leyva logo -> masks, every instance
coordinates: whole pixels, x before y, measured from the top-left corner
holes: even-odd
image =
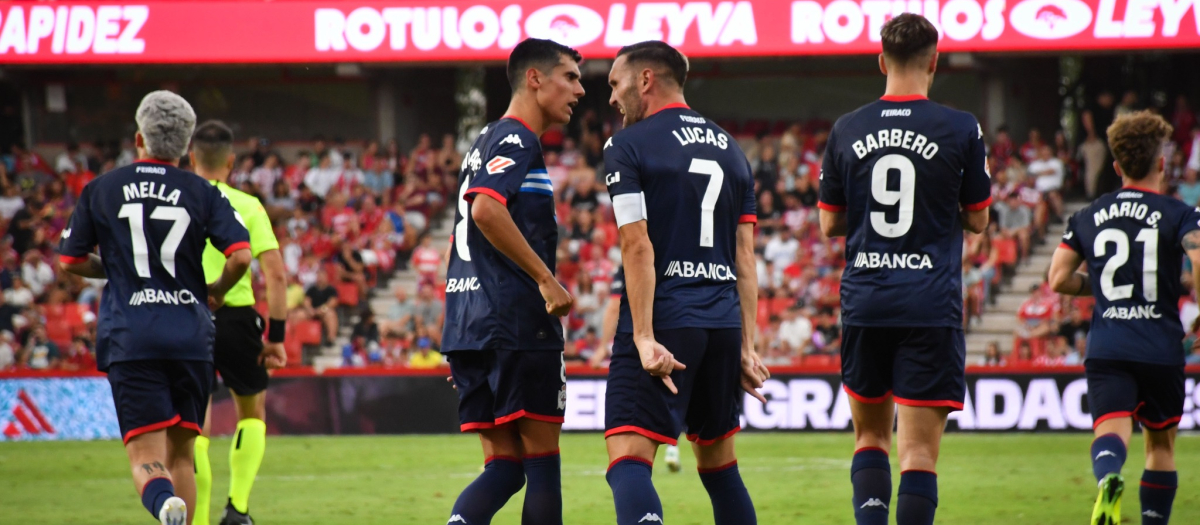
[[[18,395],[18,403],[11,413],[13,420],[10,420],[4,428],[3,433],[8,439],[16,439],[24,434],[37,435],[44,433],[49,434],[55,433],[55,429],[47,419],[25,390],[19,390]]]
[[[1019,32],[1031,38],[1046,40],[1069,38],[1079,34],[1090,26],[1093,16],[1091,8],[1081,0],[1025,0],[1013,8],[1010,14],[1010,24]]]
[[[588,8],[576,5],[553,5],[538,10],[529,15],[525,23],[525,32],[529,37],[549,39],[571,47],[580,47],[593,42],[603,34],[606,21],[598,13]]]

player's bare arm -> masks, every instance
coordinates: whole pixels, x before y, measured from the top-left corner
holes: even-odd
[[[770,373],[755,350],[755,345],[758,292],[756,261],[754,250],[754,223],[743,223],[738,225],[736,258],[737,274],[737,287],[741,309],[742,331],[742,350],[741,355],[742,377],[741,383],[744,390],[765,404],[767,399],[756,390],[762,387],[765,380],[770,377]]]
[[[70,264],[60,263],[60,268],[64,271],[86,278],[102,279],[107,277],[106,276],[100,256],[95,254],[89,254],[86,261]]]
[[[537,282],[543,297],[546,301],[547,312],[560,317],[568,314],[575,301],[556,279],[554,275],[534,251],[515,224],[506,206],[497,200],[485,194],[478,194],[475,199],[471,209],[472,218],[487,240],[498,250],[512,260]]]
[[[248,269],[252,260],[252,256],[249,248],[243,248],[229,254],[221,275],[218,280],[208,285],[209,303],[210,309],[215,310],[224,305],[224,296],[241,278]]]
[[[1049,273],[1049,282],[1052,288],[1058,293],[1075,296],[1092,296],[1092,290],[1089,276],[1085,273],[1076,271],[1084,261],[1081,255],[1073,250],[1060,246],[1054,253]],[[1200,244],[1200,236],[1197,236],[1198,242]],[[1200,250],[1196,254],[1200,258]]]
[[[592,357],[589,361],[589,365],[593,368],[600,368],[604,361],[608,356],[610,352],[610,347],[615,335],[619,317],[620,305],[620,297],[614,295],[607,300],[602,319],[601,335],[600,339],[601,343],[599,347],[595,349]]]
[[[822,233],[826,236],[832,238],[846,236],[848,227],[846,214],[843,212],[837,212],[823,209],[819,209],[819,220]]]
[[[1200,230],[1195,230],[1186,234],[1183,239],[1182,245],[1187,255],[1192,267],[1192,282],[1194,288],[1200,281]],[[1190,331],[1194,333],[1200,330],[1200,316],[1192,324]],[[1194,343],[1194,347],[1200,346],[1200,340]]]
[[[268,305],[269,322],[274,323],[287,319],[287,303],[286,296],[287,282],[285,266],[280,252],[277,248],[259,253],[260,269],[264,277],[266,285],[266,297]],[[266,342],[259,358],[259,363],[270,369],[278,369],[287,365],[287,355],[282,342]]]
[[[660,377],[671,392],[677,394],[678,390],[669,375],[674,369],[686,369],[685,365],[678,361],[670,351],[656,341],[653,329],[653,314],[654,292],[656,284],[654,250],[648,235],[645,221],[641,220],[624,225],[619,229],[623,266],[625,270],[627,295],[629,302],[633,328],[634,343],[638,349],[643,368],[653,376]]]
[[[987,228],[989,220],[989,208],[984,208],[979,210],[970,210],[964,209],[961,213],[961,222],[964,230],[976,234],[983,233]]]

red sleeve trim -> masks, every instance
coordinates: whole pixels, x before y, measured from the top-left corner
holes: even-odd
[[[1069,245],[1064,242],[1065,243],[1060,243],[1059,248],[1070,250],[1074,252],[1075,251],[1073,247]]]
[[[59,259],[61,263],[70,265],[83,263],[88,261],[89,257],[85,255],[86,256],[79,256],[79,257],[60,254]]]
[[[492,189],[484,187],[470,188],[465,192],[464,197],[469,202],[473,202],[475,193],[487,195],[495,199],[507,207],[507,199],[496,191]]]
[[[826,203],[822,201],[818,201],[817,205],[820,209],[833,212],[846,212],[847,207],[843,205],[840,206]]]
[[[748,223],[757,223],[757,216],[752,214],[745,214],[740,216],[739,220],[739,224]]]
[[[250,242],[237,242],[225,249],[223,253],[227,258],[233,253],[239,250],[244,249],[250,249]]]
[[[992,204],[993,200],[990,195],[986,200],[978,203],[964,206],[964,209],[968,211],[977,211],[982,210],[988,208]]]

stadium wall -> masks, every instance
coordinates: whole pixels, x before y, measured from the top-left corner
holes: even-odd
[[[422,372],[349,369],[316,374],[311,369],[291,369],[275,374],[267,404],[269,433],[288,435],[439,434],[458,432],[455,394],[445,381],[446,369]],[[968,372],[968,398],[963,410],[951,414],[949,430],[969,432],[1049,431],[1090,432],[1093,418],[1088,414],[1087,387],[1081,367],[1056,369],[973,369]],[[73,375],[25,373],[0,374],[0,441],[117,439],[119,434],[107,379],[95,372]],[[742,425],[748,431],[845,431],[851,428],[848,395],[841,387],[836,370],[777,369],[763,389],[769,400],[765,406],[746,396]],[[582,368],[568,370],[566,431],[598,431],[603,429],[605,384],[603,372]],[[1191,367],[1187,373],[1185,410],[1180,430],[1200,429],[1200,367]],[[233,405],[226,388],[216,388],[213,412],[213,433],[220,435],[233,433],[236,422]]]

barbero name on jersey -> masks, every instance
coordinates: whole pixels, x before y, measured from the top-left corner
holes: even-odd
[[[178,189],[168,189],[165,184],[148,181],[143,181],[126,184],[122,188],[125,201],[152,198],[168,202],[174,205],[178,205],[182,192]],[[145,172],[149,173],[162,174],[166,173],[165,168],[153,166],[139,166],[136,168],[139,173]]]
[[[683,147],[692,144],[706,144],[715,146],[723,150],[727,149],[729,141],[729,137],[725,134],[708,127],[690,126],[685,126],[671,132]],[[702,117],[698,117],[684,114],[679,116],[682,121],[689,124],[697,124],[704,125],[707,121]]]
[[[1162,213],[1158,211],[1150,212],[1148,205],[1138,202],[1131,201],[1115,202],[1106,208],[1102,208],[1094,213],[1093,219],[1096,227],[1111,219],[1123,217],[1127,217],[1145,221],[1150,228],[1157,228],[1157,224],[1162,217]],[[1138,199],[1144,197],[1144,193],[1133,191],[1124,191],[1117,195],[1117,199]]]
[[[466,278],[451,278],[447,280],[446,293],[456,293],[472,291],[476,291],[481,288],[477,277],[468,277]]]
[[[685,261],[670,261],[664,275],[666,277],[701,278],[719,281],[737,281],[736,273],[727,265],[713,263]]]
[[[894,128],[890,129],[882,129],[875,133],[866,135],[863,139],[857,140],[851,145],[857,157],[861,159],[874,150],[885,147],[890,147],[907,149],[920,155],[927,160],[931,159],[940,151],[937,143],[929,141],[927,137],[922,134],[907,130]]]

